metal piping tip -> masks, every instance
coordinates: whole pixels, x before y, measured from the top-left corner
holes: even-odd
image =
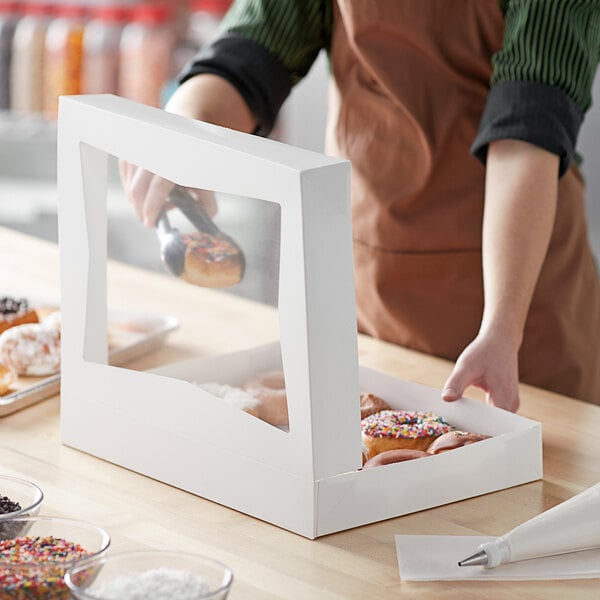
[[[486,552],[481,550],[457,563],[459,567],[470,566],[479,566],[477,565],[486,566],[488,563],[488,556]]]

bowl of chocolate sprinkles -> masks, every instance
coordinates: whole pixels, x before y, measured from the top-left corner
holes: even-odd
[[[13,535],[0,540],[0,599],[22,600],[33,598],[44,600],[68,600],[72,597],[63,579],[67,570],[79,564],[82,560],[102,557],[106,553],[110,543],[110,537],[104,530],[92,524],[77,520],[50,516],[37,516],[7,519],[4,524],[13,526]]]
[[[35,483],[22,479],[10,476],[0,476],[0,541],[6,537],[13,537],[20,532],[15,530],[15,524],[8,522],[12,519],[19,517],[36,516],[39,512],[44,496],[42,491]]]

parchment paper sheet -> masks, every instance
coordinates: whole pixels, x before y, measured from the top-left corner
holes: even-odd
[[[458,567],[458,561],[474,553],[480,544],[496,538],[485,536],[441,536],[395,535],[400,576],[402,580],[413,581],[457,580],[543,580],[600,578],[600,549],[590,550],[517,562],[488,569],[479,566],[469,567]]]

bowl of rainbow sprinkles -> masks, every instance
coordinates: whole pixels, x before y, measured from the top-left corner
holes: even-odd
[[[84,559],[96,558],[104,555],[110,544],[110,537],[105,531],[94,525],[78,520],[57,517],[37,516],[3,520],[0,535],[0,599],[22,600],[33,598],[44,600],[67,600],[72,598],[64,580],[66,571]]]

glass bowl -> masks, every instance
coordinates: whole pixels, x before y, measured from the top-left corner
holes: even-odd
[[[31,598],[50,600],[66,600],[72,598],[64,580],[64,575],[68,568],[75,566],[84,558],[96,558],[104,555],[110,543],[110,536],[99,527],[82,521],[56,517],[36,516],[8,519],[0,523],[0,598],[10,598],[16,600]]]
[[[137,551],[120,553],[84,561],[67,572],[65,581],[73,596],[79,600],[129,600],[142,597],[146,600],[173,598],[180,600],[224,600],[228,595],[233,579],[233,573],[227,566],[217,561],[206,557],[180,552],[154,551]]]
[[[28,516],[36,516],[40,509],[44,496],[42,490],[35,484],[24,479],[8,476],[0,476],[0,498],[5,498],[20,505],[20,509],[10,512],[0,512],[0,524],[9,519]]]

